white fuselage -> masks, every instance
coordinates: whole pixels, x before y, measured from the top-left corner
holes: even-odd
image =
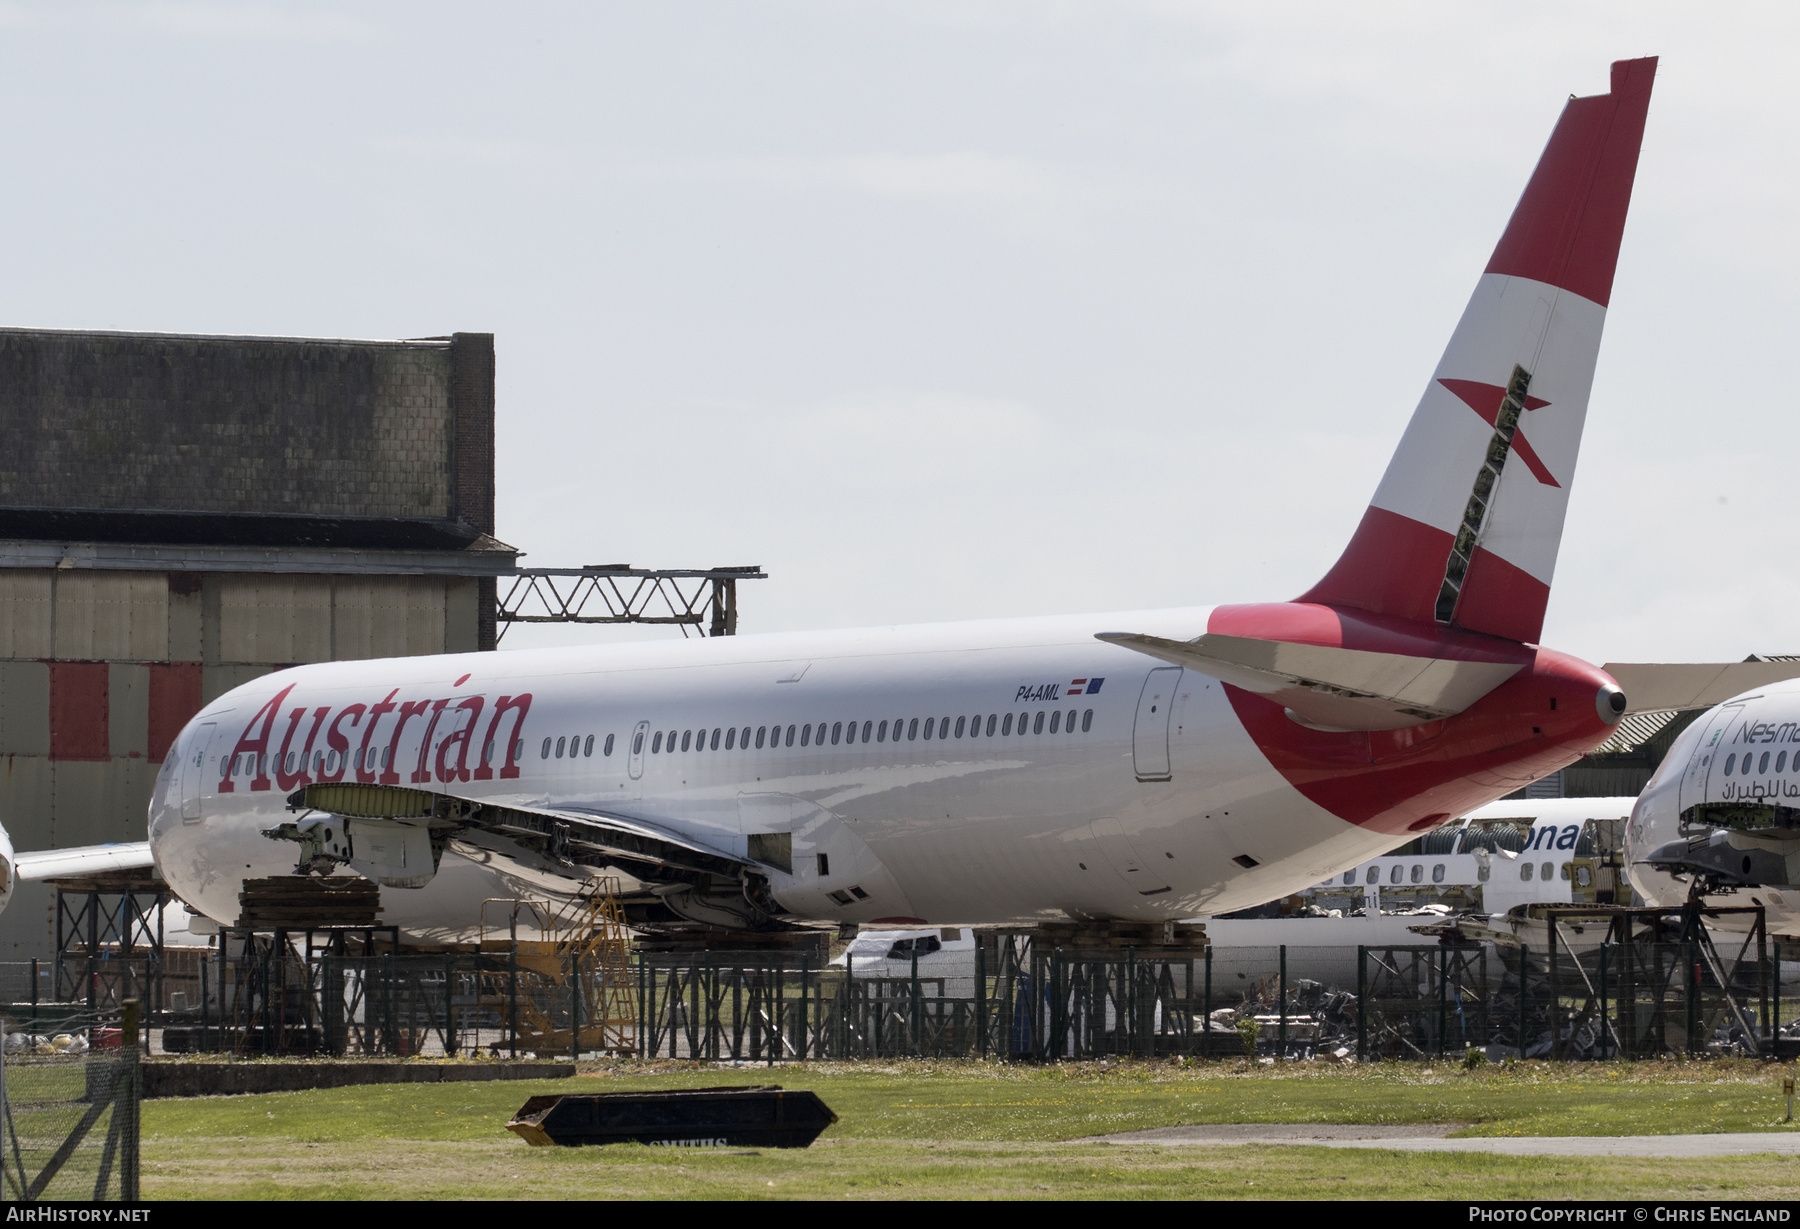
[[[270,674],[216,699],[191,721],[163,768],[151,806],[150,838],[159,869],[182,898],[223,922],[235,918],[242,879],[293,873],[295,847],[262,834],[287,819],[286,795],[308,781],[365,779],[516,807],[575,808],[635,819],[740,859],[756,833],[792,833],[791,873],[767,869],[773,897],[795,917],[862,923],[891,918],[946,924],[1065,918],[1176,919],[1246,907],[1320,881],[1405,839],[1341,820],[1291,787],[1251,739],[1216,681],[1093,639],[1119,627],[1182,639],[1206,630],[1210,607],[1192,609],[311,665]],[[482,868],[480,852],[456,844],[426,887],[383,890],[384,920],[419,932],[472,926],[483,898],[528,894],[533,886]],[[262,750],[241,750],[260,729],[269,736]]]
[[[1697,805],[1800,808],[1800,679],[1773,684],[1739,696],[1707,711],[1680,734],[1636,802],[1625,838],[1626,870],[1637,893],[1651,906],[1677,907],[1687,902],[1690,880],[1654,868],[1643,861],[1650,852],[1679,839],[1705,835],[1710,825],[1692,811]],[[1762,906],[1769,932],[1776,935],[1800,936],[1800,831],[1756,831],[1728,831],[1720,838],[1740,854],[1771,854],[1775,860],[1760,862],[1758,872],[1786,864],[1786,874],[1759,873],[1759,883],[1706,897],[1711,906]],[[1727,928],[1740,928],[1727,918]]]

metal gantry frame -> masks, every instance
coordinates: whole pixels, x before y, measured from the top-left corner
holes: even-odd
[[[116,1010],[125,999],[143,998],[154,1012],[160,1003],[160,977],[163,953],[163,908],[173,896],[155,875],[126,872],[87,879],[54,879],[46,882],[56,889],[56,952],[50,997],[57,1001],[70,1002],[86,999],[89,1010]]]
[[[519,569],[498,598],[497,642],[511,625],[519,623],[656,624],[679,626],[685,638],[691,629],[703,636],[735,635],[737,628],[737,581],[768,578],[758,565],[687,570],[644,569],[623,565],[598,565],[574,569]]]

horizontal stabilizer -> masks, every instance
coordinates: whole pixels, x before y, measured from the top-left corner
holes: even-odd
[[[1100,633],[1096,638],[1186,667],[1280,703],[1303,725],[1332,730],[1379,730],[1404,728],[1457,715],[1504,682],[1521,668],[1520,664],[1448,660],[1213,634],[1182,642],[1134,633]]]
[[[16,854],[15,861],[17,878],[23,882],[123,871],[148,869],[154,865],[148,841],[67,848]]]
[[[1621,686],[1627,699],[1626,714],[1709,708],[1745,692],[1779,682],[1800,677],[1800,661],[1747,661],[1728,663],[1609,663],[1602,668]]]

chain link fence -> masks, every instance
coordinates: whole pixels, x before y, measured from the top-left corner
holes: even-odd
[[[138,1201],[141,1088],[137,1004],[129,1003],[121,1022],[107,1026],[84,1013],[62,1016],[40,1014],[28,1021],[9,1021],[0,1063],[0,1183],[9,1202],[26,1203],[45,1201]]]

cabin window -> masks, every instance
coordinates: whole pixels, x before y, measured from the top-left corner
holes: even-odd
[[[1356,873],[1354,868],[1343,873],[1342,883],[1347,886],[1354,884],[1356,880]]]
[[[516,760],[522,759],[525,745],[523,738],[519,738],[514,742],[512,752],[511,759]]]
[[[1378,884],[1380,880],[1380,868],[1376,865],[1368,866],[1365,883],[1370,884]]]
[[[935,719],[928,718],[925,722],[923,733],[923,739],[928,740],[932,739]]]
[[[660,731],[656,731],[652,741],[652,754],[660,754],[663,740],[663,733]]]
[[[734,749],[736,743],[737,729],[733,727],[726,730],[725,750],[730,750]]]
[[[547,736],[543,741],[540,758],[545,759],[549,758],[552,745],[552,740]]]
[[[339,754],[336,750],[331,750],[325,757],[325,772],[335,772],[338,766]]]
[[[556,758],[563,758],[566,739],[563,737],[558,737],[556,741],[555,749],[554,753]]]
[[[614,742],[615,736],[609,732],[605,739],[603,747],[603,756],[610,757],[614,748]]]
[[[1551,878],[1554,870],[1554,863],[1546,861],[1542,863],[1539,870],[1540,878],[1547,881]]]
[[[743,727],[740,735],[739,742],[740,748],[749,749],[751,745],[751,727]],[[756,745],[761,746],[760,741]]]
[[[583,747],[583,758],[592,756],[594,749],[595,737],[592,735],[587,735]]]
[[[1004,716],[1001,726],[1000,732],[1002,736],[1006,736],[1010,735],[1012,731],[1013,715],[1009,713]]]
[[[1529,882],[1533,879],[1534,871],[1534,864],[1527,862],[1521,864],[1520,873],[1520,877],[1521,881]]]
[[[800,744],[803,748],[808,745],[810,741],[812,730],[810,723],[801,727],[801,737]]]
[[[814,741],[819,745],[824,745],[826,740],[826,735],[828,723],[824,722],[818,723]]]
[[[1077,714],[1075,710],[1069,710],[1066,715],[1065,724],[1066,733],[1072,734],[1076,732],[1076,722]]]
[[[909,741],[915,740],[917,736],[919,727],[919,720],[916,718],[912,718],[908,726],[907,737]]]
[[[1778,754],[1775,769],[1777,773],[1784,771],[1785,762],[1787,757],[1787,752],[1784,750]]]
[[[1410,869],[1410,881],[1415,884],[1423,881],[1423,873],[1424,869],[1422,864],[1413,864]]]
[[[996,731],[997,715],[989,715],[986,719],[985,735],[991,737],[995,735]]]
[[[1082,730],[1084,733],[1091,730],[1094,714],[1093,709],[1088,709],[1083,713]]]
[[[785,738],[785,746],[792,747],[795,739],[796,727],[790,724],[787,728]]]
[[[885,719],[880,722],[876,740],[878,742],[884,742],[886,738],[888,729],[888,723]]]
[[[839,744],[841,731],[841,723],[834,723],[831,732],[831,744],[835,746]],[[854,723],[852,723],[852,729],[854,729]]]
[[[290,751],[285,756],[283,760],[283,765],[286,772],[293,773],[296,765],[296,753]]]
[[[863,724],[861,734],[861,741],[865,744],[870,741],[872,729],[874,724],[872,720],[866,720]]]
[[[1563,862],[1560,867],[1560,878],[1565,881],[1569,881],[1573,879],[1573,865],[1569,862]]]
[[[1044,730],[1046,715],[1041,709],[1036,715],[1033,725],[1033,734],[1042,734]]]
[[[1724,770],[1724,776],[1730,776],[1732,774],[1736,759],[1735,753],[1728,757]]]
[[[643,747],[643,733],[640,731],[634,735],[632,754],[637,755],[642,753]]]
[[[964,736],[966,722],[966,718],[959,716],[956,721],[954,733],[954,737],[959,739]]]
[[[1768,770],[1770,759],[1770,753],[1766,751],[1760,755],[1757,770],[1759,774],[1766,773]]]
[[[755,744],[755,749],[762,749],[765,741],[765,727],[758,727],[756,731]]]
[[[1059,732],[1061,717],[1061,711],[1056,711],[1051,714],[1050,726],[1049,731],[1052,735]]]
[[[1446,877],[1446,864],[1439,863],[1434,865],[1432,871],[1432,882],[1435,884],[1443,883]]]
[[[1390,878],[1390,882],[1397,885],[1403,881],[1404,873],[1404,868],[1397,863],[1391,868]]]

